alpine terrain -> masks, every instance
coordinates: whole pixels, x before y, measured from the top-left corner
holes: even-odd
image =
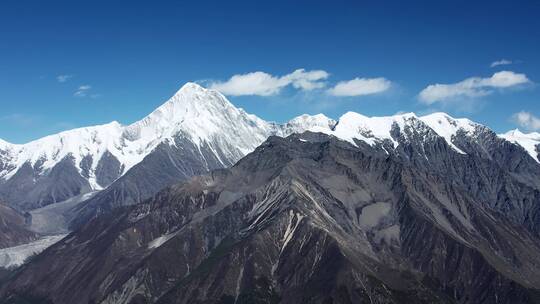
[[[369,117],[350,111],[335,121],[322,115],[303,115],[284,124],[269,123],[234,107],[222,94],[189,83],[148,117],[126,127],[116,123],[64,132],[24,145],[1,144],[1,196],[10,206],[11,214],[26,212],[21,230],[31,233],[12,232],[34,242],[39,235],[59,235],[55,243],[0,279],[0,303],[401,303],[540,303],[540,136],[515,130],[499,136],[485,126],[466,119],[457,119],[441,112],[419,117],[412,113],[383,117]],[[63,225],[46,224],[57,215]],[[21,224],[20,215],[13,218]]]
[[[22,145],[10,144],[0,140],[0,198],[18,210],[32,210],[60,202],[89,193],[96,193],[89,202],[70,211],[80,213],[88,217],[98,212],[119,205],[136,203],[152,195],[162,188],[189,177],[207,172],[214,169],[228,167],[253,150],[270,135],[286,135],[318,126],[329,127],[334,121],[322,115],[298,117],[283,125],[266,122],[235,107],[222,95],[216,91],[205,89],[195,83],[187,83],[173,97],[145,118],[128,126],[123,126],[116,122],[103,125],[72,130],[53,135]]]

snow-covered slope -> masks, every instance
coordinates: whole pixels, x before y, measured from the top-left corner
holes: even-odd
[[[499,134],[500,137],[505,139],[511,142],[519,145],[525,149],[537,162],[540,162],[540,133],[536,132],[526,133],[522,133],[519,129],[515,129],[503,134]]]
[[[472,135],[476,127],[481,125],[464,118],[456,119],[445,113],[435,113],[419,117],[413,113],[408,113],[390,116],[376,117],[369,117],[353,112],[346,112],[338,121],[334,128],[325,130],[319,129],[321,132],[329,134],[350,142],[354,144],[354,140],[364,141],[370,145],[381,143],[386,140],[391,141],[394,147],[399,144],[397,138],[392,133],[393,128],[398,128],[403,131],[405,127],[418,128],[429,128],[444,139],[453,149],[460,153],[465,153],[453,143],[453,139],[459,132],[463,132],[463,134]]]
[[[204,88],[194,83],[187,83],[170,99],[146,117],[128,126],[123,126],[117,122],[96,126],[76,129],[45,137],[23,145],[11,144],[0,140],[0,195],[10,202],[28,204],[30,209],[65,200],[77,195],[106,188],[152,153],[161,144],[189,146],[190,155],[200,154],[202,162],[210,161],[226,167],[252,151],[270,135],[286,136],[308,130],[330,134],[353,143],[358,139],[372,145],[389,141],[395,147],[399,144],[395,129],[403,130],[408,127],[430,129],[443,138],[457,152],[464,153],[454,142],[456,134],[472,135],[479,125],[467,119],[455,119],[444,113],[436,113],[424,116],[417,116],[413,113],[382,117],[369,117],[353,112],[346,113],[337,121],[322,115],[301,115],[282,125],[265,121],[234,106],[219,92]],[[524,146],[533,156],[535,138],[515,135],[503,135],[509,140]],[[48,192],[52,185],[56,188],[45,195],[40,192]],[[63,172],[69,171],[69,175],[61,179]],[[31,198],[25,197],[28,192]]]
[[[136,149],[126,149],[126,147],[122,147],[120,140],[122,132],[122,126],[116,122],[103,125],[81,128],[63,132],[36,140],[23,145],[10,145],[7,151],[10,158],[10,162],[11,168],[0,172],[0,178],[9,179],[26,163],[41,173],[46,173],[65,157],[73,157],[74,164],[78,164],[77,168],[81,174],[83,170],[83,158],[90,157],[94,160],[99,160],[104,153],[108,151],[124,162],[128,166],[133,165],[130,156],[138,154]],[[95,181],[93,174],[98,162],[93,160],[90,166],[91,175],[87,178],[95,189],[100,187]]]
[[[179,143],[195,150],[192,154],[199,154],[202,161],[217,162],[222,167],[229,166],[254,149],[270,135],[279,135],[283,136],[319,126],[328,128],[335,122],[321,115],[311,116],[303,115],[284,125],[268,122],[235,107],[220,92],[206,89],[194,83],[187,83],[170,99],[146,117],[128,126],[123,126],[117,122],[96,126],[76,129],[63,132],[20,145],[0,141],[0,195],[15,205],[24,205],[23,209],[30,209],[57,202],[91,191],[104,189],[135,166],[162,144],[175,145]],[[69,170],[69,175],[59,182],[58,177]],[[52,185],[56,185],[57,189],[49,191]],[[208,168],[215,167],[209,164]]]
[[[452,139],[459,131],[461,131],[468,135],[472,135],[479,124],[475,123],[468,119],[464,118],[453,118],[445,113],[439,112],[420,117],[420,119],[436,132],[440,136],[444,138],[449,145],[457,151],[463,153],[453,142]]]
[[[288,122],[284,124],[277,127],[278,131],[276,134],[284,137],[294,133],[300,133],[309,130],[313,132],[328,132],[332,130],[335,126],[337,122],[333,119],[329,118],[322,114],[310,115],[304,114],[292,119]]]
[[[411,113],[400,115],[381,117],[369,117],[353,112],[348,112],[341,116],[334,130],[332,130],[328,133],[337,137],[354,143],[354,139],[360,140],[372,145],[373,145],[384,140],[389,140],[393,142],[395,147],[397,144],[396,140],[391,135],[391,130],[394,124],[397,124],[402,129],[408,118],[415,117],[415,115]]]
[[[0,140],[0,150],[6,150],[10,148],[11,148],[12,144],[1,139]]]
[[[98,190],[108,186],[97,182],[95,175],[99,162],[105,153],[109,152],[121,165],[121,174],[126,172],[145,157],[159,144],[163,142],[174,143],[172,139],[180,134],[187,137],[198,146],[208,142],[224,151],[226,157],[236,160],[250,152],[270,135],[274,134],[287,135],[294,132],[301,132],[321,125],[328,128],[332,121],[321,114],[315,116],[303,115],[284,125],[270,123],[235,107],[220,92],[205,89],[195,83],[187,83],[169,100],[146,117],[128,126],[123,126],[116,122],[103,125],[75,129],[49,136],[21,145],[13,144],[0,140],[0,150],[5,151],[6,169],[0,171],[0,178],[8,180],[26,164],[35,169],[38,175],[46,174],[57,164],[66,157],[72,157],[76,168],[81,175],[87,178],[93,190]]]
[[[156,142],[169,141],[180,133],[189,138],[199,147],[204,143],[215,143],[223,149],[227,157],[237,157],[237,149],[244,155],[251,151],[264,140],[273,129],[270,124],[253,115],[249,115],[244,111],[235,107],[221,94],[214,90],[207,90],[194,83],[188,83],[181,89],[168,101],[145,118],[125,128],[123,137],[132,142],[143,142],[152,149]]]

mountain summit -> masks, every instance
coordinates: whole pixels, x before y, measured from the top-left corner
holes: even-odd
[[[0,142],[0,198],[11,206],[3,210],[13,218],[6,227],[18,222],[21,229],[6,229],[10,246],[39,237],[35,232],[55,231],[70,234],[19,269],[0,288],[0,303],[36,302],[69,303],[475,303],[533,303],[540,295],[540,168],[538,136],[514,131],[499,136],[484,125],[438,112],[420,117],[413,113],[374,118],[350,111],[336,121],[323,115],[301,115],[284,124],[270,123],[233,106],[222,94],[189,82],[165,103],[143,119],[127,126],[114,123],[62,132],[20,146]],[[26,231],[28,221],[34,231]]]
[[[383,117],[369,117],[353,112],[346,113],[336,121],[322,115],[302,115],[284,124],[267,122],[234,106],[220,93],[214,90],[206,89],[195,83],[187,83],[166,102],[144,118],[127,126],[123,126],[116,122],[103,125],[76,129],[48,136],[20,146],[0,141],[0,198],[18,209],[27,210],[62,201],[84,193],[106,189],[123,177],[135,167],[149,166],[155,168],[155,164],[147,164],[152,158],[170,159],[166,162],[174,172],[159,174],[158,179],[173,181],[218,168],[228,167],[253,150],[269,136],[274,135],[283,136],[308,130],[325,133],[353,143],[362,142],[371,145],[381,145],[386,149],[395,149],[398,136],[407,136],[403,131],[409,128],[425,130],[433,136],[441,137],[456,151],[466,153],[454,143],[459,136],[474,136],[490,130],[467,119],[455,119],[444,113],[437,113],[419,117],[412,113]],[[522,146],[538,163],[538,136],[511,136],[507,134],[500,137]],[[144,191],[135,198],[127,199],[134,202],[147,197]],[[178,159],[181,154],[185,161]]]
[[[265,122],[253,116],[247,117],[246,113],[232,105],[223,95],[216,91],[206,89],[194,83],[187,83],[172,97],[145,118],[125,128],[125,134],[131,140],[143,140],[150,141],[175,136],[179,133],[183,133],[198,144],[213,141],[212,137],[217,134],[238,137],[236,140],[241,149],[252,148],[252,144],[245,142],[249,137],[242,133],[245,129],[242,123],[246,122],[258,126],[260,130],[265,131]],[[254,134],[260,140],[265,140],[264,134]]]
[[[162,144],[173,144],[180,138],[190,141],[199,154],[210,153],[205,157],[216,158],[206,161],[206,171],[212,168],[229,166],[254,148],[274,132],[270,124],[233,106],[224,96],[215,91],[205,89],[195,83],[187,83],[174,96],[146,117],[128,126],[123,126],[116,122],[103,125],[76,129],[45,137],[23,145],[13,145],[5,142],[0,143],[0,197],[21,209],[30,209],[61,201],[86,192],[104,189],[135,166]]]

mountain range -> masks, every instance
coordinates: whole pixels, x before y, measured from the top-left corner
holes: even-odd
[[[540,133],[525,134],[517,130],[498,135],[487,127],[467,119],[456,119],[442,112],[421,116],[409,113],[383,117],[369,117],[350,111],[335,121],[323,115],[302,115],[284,124],[270,123],[233,106],[222,94],[189,82],[164,104],[141,120],[125,127],[116,123],[67,131],[18,146],[0,140],[0,199],[9,204],[9,211],[27,234],[19,239],[22,244],[52,231],[35,224],[59,216],[63,232],[74,231],[9,275],[0,288],[0,304],[21,301],[60,303],[507,303],[539,303],[540,292]],[[23,212],[26,225],[20,225]]]

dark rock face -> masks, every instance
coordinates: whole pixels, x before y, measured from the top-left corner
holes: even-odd
[[[160,144],[156,149],[138,164],[133,167],[123,176],[112,183],[109,187],[92,198],[73,211],[73,219],[71,226],[75,228],[84,223],[89,219],[97,215],[121,206],[136,204],[150,197],[165,187],[169,186],[194,176],[206,173],[212,170],[231,166],[234,161],[223,155],[221,151],[213,149],[206,144],[199,149],[193,142],[180,135],[175,138],[175,144],[171,145],[167,143]]]
[[[107,151],[101,158],[98,162],[95,174],[97,183],[102,186],[107,186],[114,182],[114,181],[120,177],[124,169],[120,163],[111,153]]]
[[[372,147],[359,141],[357,146],[324,135],[308,133],[282,138],[272,137],[230,169],[218,170],[165,189],[140,205],[117,208],[81,225],[79,229],[35,258],[1,287],[0,303],[37,299],[56,303],[540,303],[540,244],[537,218],[531,216],[539,205],[536,163],[530,163],[531,167],[519,166],[530,156],[518,149],[503,162],[487,149],[485,153],[459,154],[428,129],[411,128],[394,132],[399,143],[395,150],[384,149],[385,143]],[[488,147],[484,139],[470,142]],[[458,146],[465,151],[464,141]]]
[[[24,215],[9,207],[3,204],[0,204],[0,249],[15,246],[21,244],[30,242],[37,239],[38,236],[34,233],[26,229],[26,219]]]
[[[28,163],[24,165],[8,180],[0,184],[0,196],[11,205],[21,210],[28,210],[37,208],[65,200],[74,196],[91,191],[87,180],[77,171],[74,165],[74,160],[70,157],[66,157],[55,166],[45,175],[39,175],[40,169],[40,164],[39,162],[32,166]]]
[[[471,157],[466,158],[466,164],[454,167],[452,162],[439,169],[440,173],[454,171],[456,174],[448,177],[461,183],[464,188],[478,201],[483,202],[493,209],[501,213],[515,224],[523,226],[535,235],[540,235],[540,185],[540,165],[533,159],[527,155],[524,149],[519,146],[510,143],[498,137],[489,129],[482,127],[477,130],[474,136],[461,136],[456,139],[456,144]]]
[[[91,186],[88,181],[90,176],[90,169],[94,161],[99,161],[95,173],[95,180],[101,187],[105,187],[109,185],[121,175],[123,170],[118,160],[111,153],[107,152],[98,160],[93,160],[90,155],[82,159],[79,165],[81,172],[79,172],[73,158],[69,156],[65,157],[47,172],[43,172],[39,162],[32,166],[28,163],[24,165],[9,179],[0,181],[0,196],[12,206],[20,210],[30,210],[66,200],[75,196],[86,193],[92,190]]]

